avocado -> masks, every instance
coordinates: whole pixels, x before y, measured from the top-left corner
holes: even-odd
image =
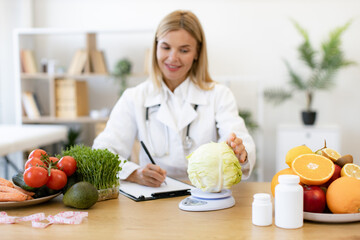
[[[76,183],[67,190],[63,198],[63,203],[67,206],[80,209],[85,209],[89,208],[95,204],[97,202],[98,198],[98,192],[97,190],[91,183],[82,181],[77,183]]]

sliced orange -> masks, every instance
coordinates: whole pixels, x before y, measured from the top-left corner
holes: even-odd
[[[328,181],[332,176],[335,170],[334,163],[329,159],[323,156],[316,154],[303,154],[294,159],[292,163],[292,169],[300,178],[301,183],[309,185],[320,185]]]
[[[341,170],[341,176],[343,177],[345,176],[352,177],[356,178],[360,180],[360,166],[356,164],[350,163],[346,164],[345,164]]]
[[[311,149],[305,145],[302,145],[294,147],[288,151],[285,157],[285,161],[288,166],[291,167],[292,163],[293,160],[297,157],[303,154],[312,153],[314,152]]]
[[[322,150],[322,155],[330,159],[334,162],[342,156],[338,153],[338,152],[334,150],[329,148],[326,148]]]

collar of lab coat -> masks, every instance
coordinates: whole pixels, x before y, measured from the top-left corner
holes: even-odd
[[[188,88],[187,95],[185,98],[184,113],[178,123],[177,128],[172,115],[172,114],[167,104],[161,104],[167,101],[168,94],[166,89],[163,85],[160,90],[156,90],[152,84],[151,94],[147,96],[144,104],[145,108],[155,106],[159,104],[161,105],[157,113],[157,119],[164,124],[170,128],[176,131],[180,131],[192,122],[197,116],[197,111],[195,111],[193,105],[197,104],[199,106],[208,104],[208,101],[206,97],[205,91],[196,86],[189,78],[184,81],[188,81]],[[167,86],[163,83],[162,84],[166,86]]]

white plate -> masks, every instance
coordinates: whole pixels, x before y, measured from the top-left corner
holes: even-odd
[[[353,222],[360,221],[360,213],[348,214],[342,214],[322,213],[316,213],[304,212],[304,214],[303,216],[305,220],[308,220],[317,222],[334,223],[338,223]]]
[[[0,209],[6,208],[17,207],[21,207],[33,205],[39,204],[44,202],[49,201],[49,200],[54,198],[61,194],[61,192],[60,192],[53,195],[48,196],[40,198],[18,202],[0,202]]]

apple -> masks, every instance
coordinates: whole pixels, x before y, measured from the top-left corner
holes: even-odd
[[[321,187],[325,187],[326,188],[335,180],[341,176],[341,169],[342,169],[339,165],[335,164],[334,163],[335,169],[335,170],[331,178],[325,183],[321,185]]]
[[[306,212],[323,213],[325,209],[326,205],[326,196],[323,190],[318,186],[311,186],[305,185],[303,186],[304,192],[304,211]]]

